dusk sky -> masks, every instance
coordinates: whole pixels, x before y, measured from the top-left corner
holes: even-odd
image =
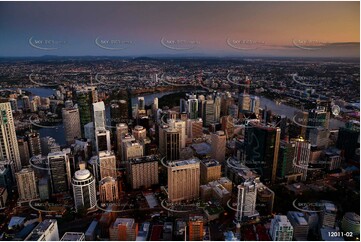
[[[79,56],[91,55],[98,56],[151,56],[155,55],[216,56],[289,56],[312,57],[359,57],[360,25],[359,2],[31,2],[0,2],[0,56],[41,56],[46,55]]]

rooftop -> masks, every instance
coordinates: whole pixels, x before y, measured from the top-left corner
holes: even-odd
[[[201,161],[197,158],[190,158],[192,159],[184,160],[172,161],[168,163],[169,166],[176,167],[187,165],[190,165],[199,163]]]
[[[60,240],[61,241],[80,241],[84,240],[84,233],[80,232],[66,232]]]

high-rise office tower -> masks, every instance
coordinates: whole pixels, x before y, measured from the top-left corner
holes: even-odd
[[[52,191],[53,194],[68,192],[70,188],[71,179],[70,168],[69,159],[66,153],[61,151],[59,152],[48,153],[48,161],[49,173]]]
[[[234,135],[234,126],[233,117],[229,115],[230,116],[223,116],[221,119],[221,123],[222,129],[225,134],[227,138],[228,139],[232,139]]]
[[[160,153],[166,157],[166,160],[175,160],[179,159],[180,148],[181,146],[180,133],[178,129],[172,128],[171,129],[168,125],[164,125],[159,128],[159,145]]]
[[[92,142],[94,150],[95,148],[95,137],[94,128],[94,124],[95,123],[91,122],[83,126],[83,129],[82,129],[84,133],[84,135],[83,135],[85,139],[88,139]]]
[[[238,106],[234,104],[233,104],[229,106],[228,110],[228,114],[233,118],[237,119],[239,115]]]
[[[260,103],[260,98],[256,96],[251,96],[250,99],[250,110],[251,112],[256,114],[258,117],[259,113]]]
[[[114,203],[119,201],[119,186],[118,181],[116,178],[108,176],[109,177],[104,177],[99,183],[100,202],[105,203],[107,202]]]
[[[20,157],[22,166],[28,166],[29,164],[30,155],[29,150],[28,142],[23,138],[19,138],[21,139],[18,139],[18,145]]]
[[[18,106],[17,99],[13,98],[10,98],[9,100],[11,108],[13,112],[17,112],[18,110]]]
[[[188,225],[189,231],[189,241],[203,241],[204,235],[204,221],[203,216],[191,215],[189,218],[189,223],[188,221],[189,227]]]
[[[95,180],[94,176],[90,173],[90,171],[86,169],[82,169],[75,172],[75,174],[72,180],[72,184],[74,197],[74,203],[76,211],[80,209],[91,209],[95,207],[97,202],[96,195],[96,189]]]
[[[211,158],[216,160],[221,163],[225,161],[226,143],[226,137],[223,131],[217,131],[216,133],[212,133],[211,136]]]
[[[356,121],[350,121],[346,123],[345,127],[340,127],[339,130],[336,146],[338,149],[342,150],[346,161],[348,162],[352,160],[359,160],[359,153],[357,156],[356,152],[360,147],[360,123]]]
[[[191,119],[197,119],[199,114],[198,113],[198,101],[195,94],[194,96],[193,94],[191,95],[190,95],[188,100],[187,101],[187,110],[188,118]]]
[[[1,114],[0,119],[0,160],[10,160],[14,162],[15,166],[15,170],[18,171],[22,168],[18,145],[16,134],[14,121],[13,117],[10,102],[0,103],[0,110]]]
[[[92,107],[93,99],[91,93],[90,93],[86,91],[82,90],[76,92],[77,102],[79,110],[81,126],[82,127],[87,124],[91,122],[92,122]]]
[[[299,241],[299,240],[304,241],[306,241],[308,236],[309,228],[309,226],[306,219],[305,220],[305,216],[302,212],[294,211],[288,211],[287,216],[287,217],[291,224],[293,228],[293,236],[294,240]]]
[[[30,103],[30,111],[33,112],[37,112],[38,110],[38,106],[35,100],[32,100]]]
[[[199,197],[200,181],[200,169],[199,160],[196,158],[186,160],[181,160],[170,162],[168,164],[168,199],[171,203],[176,202],[195,199]]]
[[[95,131],[95,144],[96,152],[98,153],[102,151],[111,151],[111,142],[110,131],[105,129],[99,129]]]
[[[246,93],[241,93],[240,92],[238,101],[239,111],[242,113],[249,112],[250,110],[250,95]]]
[[[310,142],[302,139],[295,139],[290,141],[295,144],[294,161],[293,160],[294,168],[294,172],[298,173],[302,173],[302,179],[304,182],[307,178],[307,175],[308,165],[310,158],[311,146]]]
[[[320,214],[320,219],[319,221],[320,227],[333,228],[335,227],[336,221],[337,211],[337,207],[333,202],[329,201],[322,200],[319,202],[323,203],[322,211]]]
[[[186,122],[178,119],[178,120],[173,119],[169,119],[168,122],[168,124],[170,128],[174,128],[178,130],[179,131],[180,139],[180,148],[185,148],[186,142],[186,137],[187,139],[186,132]]]
[[[111,122],[111,126],[115,127],[117,123],[128,123],[128,105],[126,100],[113,100],[111,101],[110,110]]]
[[[157,97],[155,97],[153,101],[153,113],[157,113],[155,112],[158,110],[159,106],[158,105],[159,101]]]
[[[74,143],[76,138],[81,138],[81,132],[80,119],[79,110],[76,108],[63,108],[62,111],[63,122],[65,131],[65,139],[68,145],[72,144]]]
[[[114,222],[109,229],[109,239],[112,241],[135,241],[138,229],[138,225],[133,218],[117,218]]]
[[[278,156],[280,141],[280,128],[268,127],[254,122],[247,126],[245,134],[246,156],[246,165],[251,168],[256,168],[262,175],[262,179],[265,181],[269,181],[274,182],[276,177]]]
[[[26,137],[28,141],[30,154],[31,158],[33,156],[41,155],[42,153],[41,145],[40,134],[36,131],[31,131],[26,133]]]
[[[308,115],[308,121],[307,126],[312,127],[323,127],[328,130],[329,126],[330,112],[327,111],[326,108],[322,107],[319,107],[316,109],[309,110]]]
[[[214,106],[214,100],[209,98],[201,103],[203,103],[203,109],[204,107],[203,114],[204,115],[203,118],[204,126],[207,127],[213,123],[215,122],[215,118],[214,111],[215,111]]]
[[[61,150],[60,146],[53,137],[47,136],[46,137],[42,137],[40,140],[41,150],[41,154],[45,156],[46,156],[50,153],[57,152]]]
[[[293,237],[293,228],[286,215],[276,215],[271,221],[271,225],[269,233],[273,241],[292,241]]]
[[[223,116],[230,115],[229,111],[228,111],[232,104],[233,106],[234,104],[234,100],[229,92],[226,92],[222,94],[221,109],[221,116]],[[238,108],[236,105],[236,110],[238,110]]]
[[[188,112],[187,111],[187,107],[188,109],[187,102],[185,99],[181,98],[180,101],[180,113]]]
[[[327,129],[320,127],[316,127],[318,128],[311,129],[309,135],[309,139],[312,147],[317,147],[317,149],[324,149],[328,147],[329,143],[330,131]]]
[[[214,102],[214,118],[215,122],[219,122],[220,121],[221,105],[221,96],[216,96]]]
[[[211,159],[204,159],[206,160],[201,160],[200,165],[200,176],[201,184],[203,185],[216,180],[220,178],[221,176],[221,165],[217,160]]]
[[[158,165],[159,159],[155,156],[146,156],[142,157],[129,159],[127,163],[127,169],[128,181],[131,185],[132,189],[138,189],[142,187],[147,188],[151,187],[153,185],[158,184]]]
[[[24,96],[22,97],[23,105],[23,110],[26,111],[30,111],[30,106],[31,108],[30,102],[30,98],[28,96]]]
[[[294,157],[295,151],[295,144],[284,141],[280,141],[280,147],[279,151],[277,169],[277,177],[278,177],[282,179],[286,177],[288,175],[293,174],[294,167],[293,164]]]
[[[46,219],[37,225],[30,233],[25,239],[25,241],[59,241],[59,233],[58,229],[57,220],[55,219]]]
[[[93,115],[94,129],[97,130],[101,130],[105,129],[106,120],[105,111],[105,107],[104,102],[97,102],[92,104],[93,106]]]
[[[187,137],[192,139],[201,138],[203,135],[203,122],[201,118],[197,118],[199,119],[188,119],[187,122]]]
[[[237,201],[237,211],[235,217],[235,221],[240,222],[241,222],[246,218],[251,218],[259,215],[256,209],[257,189],[254,180],[249,180],[251,181],[247,181],[242,184],[237,186],[238,190]]]
[[[138,97],[138,110],[145,110],[145,102],[144,97]]]
[[[305,138],[306,136],[308,124],[308,112],[304,111],[295,111],[294,115],[292,119],[293,123],[290,128],[290,136],[297,137],[301,137]]]
[[[125,161],[126,161],[132,158],[138,158],[143,156],[144,154],[144,146],[140,142],[133,140],[135,141],[128,141],[124,142],[127,139],[123,139],[123,145],[122,144],[123,149],[122,160]]]
[[[198,95],[198,117],[203,119],[204,115],[204,106],[205,96],[203,95]]]
[[[127,134],[129,130],[128,129],[128,125],[125,123],[118,123],[116,126],[116,138],[117,156],[120,157],[121,157],[122,153],[122,135],[123,135]]]
[[[100,151],[98,154],[99,163],[100,179],[101,180],[106,177],[111,176],[109,177],[117,178],[117,173],[116,158],[113,152],[104,151]]]
[[[7,190],[9,194],[12,190],[12,187],[15,181],[14,167],[13,167],[14,165],[9,162],[2,161],[1,163],[0,161],[0,187],[3,187],[7,189]]]
[[[36,183],[35,173],[33,169],[29,168],[23,168],[22,170],[16,173],[15,174],[18,190],[19,195],[19,199],[18,202],[20,203],[29,201],[40,198],[39,197],[39,195]]]
[[[146,130],[143,126],[137,125],[137,127],[136,125],[132,131],[132,134],[136,140],[144,140],[146,138],[147,132],[146,134]]]

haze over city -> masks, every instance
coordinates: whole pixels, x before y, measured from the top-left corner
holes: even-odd
[[[0,2],[0,32],[5,33],[0,36],[1,47],[0,56],[37,56],[48,55],[71,56],[214,56],[220,57],[229,56],[280,56],[323,57],[359,57],[360,26],[359,21],[359,2],[197,2],[40,2]],[[48,40],[61,42],[55,50],[44,51],[32,47],[29,43],[30,38],[34,40]],[[161,40],[193,42],[192,48],[185,51],[179,51],[165,47],[161,42]],[[115,40],[123,42],[121,50],[112,50],[101,48],[94,43],[97,40]],[[306,51],[298,46],[308,44],[321,46],[316,50]],[[248,48],[231,48],[229,41],[236,43],[244,43]]]

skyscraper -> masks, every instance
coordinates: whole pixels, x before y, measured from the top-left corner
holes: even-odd
[[[242,184],[237,186],[238,190],[237,201],[237,210],[236,214],[235,221],[240,222],[241,222],[246,218],[251,218],[259,215],[256,209],[257,189],[254,180],[250,180],[252,181],[247,181]]]
[[[291,141],[291,142],[295,144],[294,158],[293,165],[294,163],[294,172],[298,173],[302,173],[302,179],[304,182],[307,178],[307,175],[308,165],[310,158],[311,146],[310,142],[302,139],[295,139]]]
[[[189,223],[188,221],[189,227],[189,241],[203,241],[204,233],[204,221],[203,216],[191,215],[189,218]]]
[[[128,105],[126,100],[112,100],[111,103],[110,108],[111,126],[114,127],[119,123],[128,123]]]
[[[250,110],[250,95],[246,93],[240,93],[239,96],[238,104],[239,108],[239,111],[242,113],[249,112]]]
[[[79,110],[76,108],[63,108],[62,111],[63,122],[65,131],[65,139],[68,145],[74,143],[75,139],[77,138],[81,138],[81,132],[80,119]]]
[[[27,202],[34,200],[39,198],[39,195],[36,183],[35,173],[33,169],[29,168],[23,168],[22,170],[16,173],[15,174],[18,189],[19,197],[18,203]]]
[[[138,110],[145,110],[145,102],[144,97],[138,97]]]
[[[6,102],[7,103],[0,103],[0,110],[1,114],[0,119],[0,160],[12,160],[15,165],[15,170],[17,171],[21,170],[21,162],[18,145],[15,129],[15,126],[10,103]]]
[[[131,185],[132,189],[138,189],[142,187],[147,188],[151,187],[153,185],[158,184],[158,165],[159,159],[155,156],[146,156],[142,157],[129,159],[127,163],[127,169],[128,181]]]
[[[160,153],[165,156],[167,160],[175,160],[179,159],[180,148],[181,143],[179,130],[175,129],[176,128],[171,128],[167,125],[163,125],[163,126],[159,128],[159,145]]]
[[[28,96],[24,96],[22,97],[23,105],[23,109],[25,112],[30,111],[30,105],[31,107],[30,102],[30,100]]]
[[[260,103],[260,98],[256,96],[251,96],[250,101],[250,110],[251,112],[256,114],[258,117],[259,113]]]
[[[101,130],[105,129],[106,121],[105,111],[105,107],[104,102],[97,102],[92,104],[93,106],[93,118],[95,132],[97,130]]]
[[[146,133],[146,129],[142,126],[137,125],[137,127],[136,125],[132,131],[132,134],[136,140],[143,140],[145,139],[147,134]]]
[[[69,191],[71,180],[70,168],[69,159],[66,153],[61,151],[59,152],[48,153],[48,165],[52,191],[53,194],[62,193]]]
[[[276,177],[278,156],[280,141],[280,129],[278,128],[270,127],[255,123],[251,123],[251,125],[247,126],[245,134],[246,154],[246,165],[251,168],[257,168],[260,173],[261,171],[262,179],[265,181],[269,181],[274,182]]]
[[[211,124],[215,122],[215,118],[214,111],[215,111],[214,106],[214,100],[209,97],[208,98],[208,99],[202,102],[203,106],[203,118],[204,126],[207,127]]]
[[[107,151],[111,152],[111,142],[110,131],[105,129],[99,129],[95,131],[96,151],[96,152]]]
[[[226,136],[225,136],[223,131],[217,131],[216,133],[212,133],[211,136],[211,158],[216,160],[221,163],[225,161],[226,143]]]
[[[195,199],[199,197],[200,181],[200,169],[199,160],[196,158],[193,159],[173,161],[168,163],[168,200],[173,203],[174,202],[178,202],[182,201]]]
[[[223,116],[221,119],[222,130],[223,130],[227,138],[228,139],[232,139],[234,135],[234,128],[233,117],[229,115],[230,116]]]
[[[281,178],[281,179],[285,178],[285,176],[292,174],[294,169],[293,163],[294,159],[295,149],[295,145],[296,144],[283,141],[280,142],[280,147],[279,151],[277,169],[277,177]]]
[[[101,180],[106,177],[111,176],[109,177],[117,178],[117,173],[116,158],[113,152],[103,151],[102,151],[98,153],[99,158],[99,162],[100,180]]]
[[[83,127],[87,124],[91,122],[92,122],[92,107],[93,99],[91,93],[87,91],[83,90],[76,92],[77,102],[79,110],[80,117],[81,127]]]
[[[31,131],[26,133],[26,137],[28,141],[30,154],[31,158],[33,156],[41,155],[42,153],[41,144],[40,135],[37,131],[31,130]]]
[[[19,140],[18,138],[18,144],[20,157],[22,166],[26,166],[30,164],[29,163],[30,156],[28,143],[24,138],[20,138]]]
[[[269,233],[273,241],[292,241],[293,237],[293,228],[286,215],[276,215],[271,221],[271,225]]]
[[[352,160],[358,160],[359,156],[359,153],[357,156],[356,152],[360,147],[360,123],[355,121],[348,121],[350,122],[346,123],[345,127],[341,127],[339,128],[339,132],[337,140],[337,145],[336,143],[337,148],[342,150],[346,161],[348,162]]]
[[[219,122],[220,121],[221,105],[221,98],[220,96],[216,96],[215,98],[214,105],[214,118],[215,122]]]
[[[187,107],[188,118],[191,119],[197,119],[198,117],[198,101],[195,94],[194,96],[193,93],[191,96],[190,94],[188,101],[187,99],[187,103],[188,109]]]
[[[120,157],[122,156],[122,135],[124,135],[128,133],[128,125],[125,123],[118,123],[116,126],[116,145],[117,156]]]
[[[174,128],[178,130],[179,131],[180,143],[180,148],[185,148],[186,144],[186,122],[179,119],[175,120],[176,119],[169,119],[168,122],[168,124],[170,128]]]
[[[114,222],[109,229],[109,239],[112,241],[135,241],[138,229],[138,225],[133,218],[117,218]]]
[[[95,207],[97,202],[96,195],[95,179],[94,178],[90,171],[86,169],[82,169],[75,172],[75,174],[72,180],[72,184],[74,197],[74,203],[76,211],[80,209],[91,209]]]
[[[46,219],[37,225],[30,233],[25,239],[25,241],[59,241],[59,233],[58,229],[57,220],[55,219]]]
[[[201,118],[197,118],[199,119],[188,119],[187,122],[187,137],[192,139],[201,138],[203,135],[203,122]]]
[[[119,188],[118,181],[116,178],[108,176],[109,177],[104,177],[99,183],[100,202],[104,203],[109,202],[111,203],[112,202],[114,203],[119,201]]]

